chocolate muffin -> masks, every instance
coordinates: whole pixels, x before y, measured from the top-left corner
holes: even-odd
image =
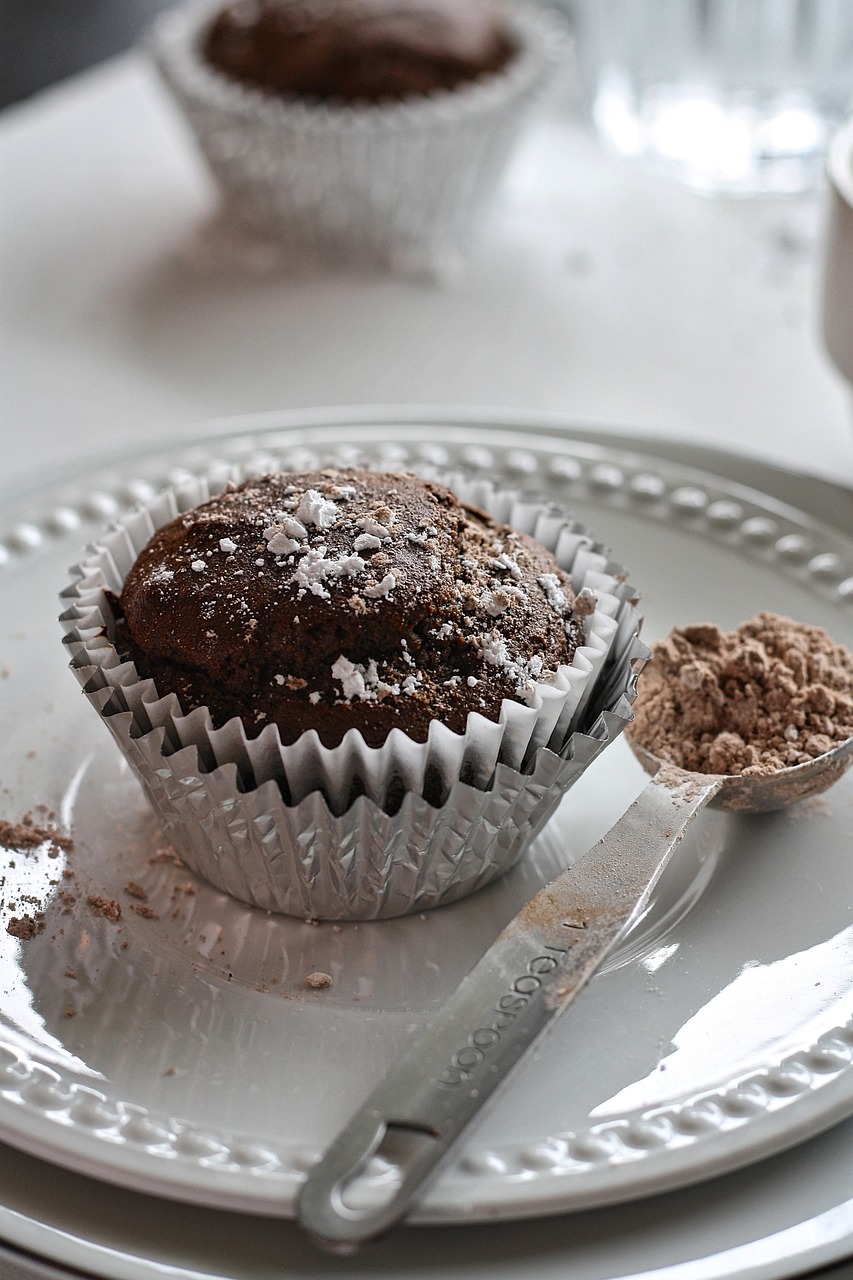
[[[278,95],[358,102],[394,100],[452,89],[504,68],[516,48],[494,6],[483,0],[322,0],[239,0],[218,13],[203,39],[203,52],[210,65],[233,79]]]
[[[161,527],[139,555],[115,604],[117,649],[164,693],[175,692],[185,710],[206,705],[217,727],[239,716],[250,735],[275,722],[285,746],[313,727],[326,747],[336,746],[351,727],[358,730],[370,746],[380,746],[395,726],[422,743],[434,719],[461,733],[472,710],[497,721],[503,699],[526,702],[536,683],[548,683],[582,643],[586,598],[577,596],[551,553],[529,536],[497,523],[479,509],[460,504],[448,488],[409,475],[330,469],[303,473],[277,473],[246,481]]]

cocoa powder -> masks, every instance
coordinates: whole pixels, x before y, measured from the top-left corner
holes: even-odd
[[[6,926],[6,930],[9,935],[23,941],[29,940],[44,930],[44,920],[39,916],[33,916],[26,914],[21,917],[12,916]]]
[[[52,828],[38,825],[32,815],[28,813],[18,823],[0,818],[0,846],[8,850],[19,852],[27,852],[35,850],[44,844],[48,845],[51,857],[62,851],[70,851],[73,847],[73,841]]]
[[[665,640],[652,646],[652,661],[642,676],[629,737],[638,747],[680,768],[702,773],[765,774],[809,761],[853,735],[853,653],[833,641],[822,628],[764,611],[729,633],[712,624],[699,624],[673,630]]]
[[[104,918],[114,923],[118,922],[121,918],[121,906],[117,901],[100,895],[90,894],[86,899],[93,914]]]

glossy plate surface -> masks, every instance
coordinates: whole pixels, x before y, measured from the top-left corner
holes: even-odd
[[[289,1216],[300,1178],[417,1025],[432,1014],[502,926],[538,886],[597,840],[642,788],[645,777],[621,740],[580,780],[521,868],[474,898],[431,913],[375,925],[319,926],[245,909],[194,879],[170,857],[140,795],[65,668],[55,596],[84,543],[115,513],[176,474],[236,462],[251,468],[371,460],[393,467],[465,465],[559,500],[609,544],[643,594],[647,641],[679,624],[709,619],[729,627],[763,608],[822,624],[839,640],[853,646],[853,541],[761,494],[689,469],[560,435],[443,419],[370,421],[368,413],[323,426],[287,418],[230,424],[195,441],[99,461],[0,501],[0,627],[4,731],[0,751],[0,818],[56,815],[75,847],[5,855],[1,918],[44,910],[44,929],[26,941],[0,931],[0,1138],[59,1164],[125,1185],[207,1205]],[[853,826],[853,779],[848,774],[827,796],[764,819],[706,814],[630,939],[528,1060],[417,1211],[420,1221],[474,1221],[614,1203],[710,1176],[781,1150],[853,1112],[853,927],[850,920],[850,833]],[[305,981],[316,970],[332,975],[332,986],[315,991]],[[97,900],[120,903],[121,919],[111,920]]]

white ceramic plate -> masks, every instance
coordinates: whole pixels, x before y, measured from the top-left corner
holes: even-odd
[[[99,1277],[109,1280],[324,1280],[356,1275],[364,1280],[622,1280],[783,1280],[850,1256],[853,1244],[853,1118],[789,1151],[707,1182],[636,1201],[552,1217],[471,1225],[406,1227],[373,1244],[357,1258],[334,1258],[320,1252],[292,1222],[169,1201],[89,1179],[0,1146],[0,1236],[15,1249],[0,1248],[0,1275],[5,1280]],[[829,1274],[821,1270],[818,1280],[850,1280],[850,1262]]]
[[[708,618],[729,627],[763,607],[813,621],[853,645],[853,544],[844,535],[762,495],[684,468],[561,437],[453,422],[370,422],[368,415],[336,426],[295,426],[292,419],[233,425],[200,441],[104,460],[0,500],[3,740],[0,744],[0,816],[55,811],[75,839],[66,860],[40,851],[7,859],[1,919],[28,903],[46,908],[45,930],[25,943],[0,933],[0,1137],[59,1164],[135,1188],[209,1205],[288,1216],[302,1175],[414,1029],[430,1016],[503,924],[539,884],[589,847],[640,790],[644,779],[623,741],[614,745],[575,788],[522,867],[473,899],[420,917],[362,926],[318,926],[254,912],[222,897],[158,853],[158,833],[141,797],[63,664],[55,598],[69,563],[110,514],[176,473],[229,463],[302,466],[372,457],[395,467],[462,462],[559,498],[611,545],[643,594],[649,640],[680,623]],[[853,927],[850,910],[853,779],[849,774],[824,798],[760,820],[706,813],[647,916],[573,1009],[542,1041],[417,1211],[421,1221],[474,1221],[618,1202],[710,1176],[783,1149],[853,1112]],[[92,912],[90,894],[122,903],[118,924]],[[332,988],[312,992],[304,980],[315,969],[332,974]],[[127,893],[130,884],[143,886],[146,901]]]

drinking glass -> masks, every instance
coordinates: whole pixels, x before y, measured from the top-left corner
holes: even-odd
[[[829,140],[853,103],[853,0],[568,0],[577,35],[578,57],[587,102],[599,135],[621,155],[639,158],[702,191],[749,195],[766,192],[797,192],[813,187],[821,174]]]

